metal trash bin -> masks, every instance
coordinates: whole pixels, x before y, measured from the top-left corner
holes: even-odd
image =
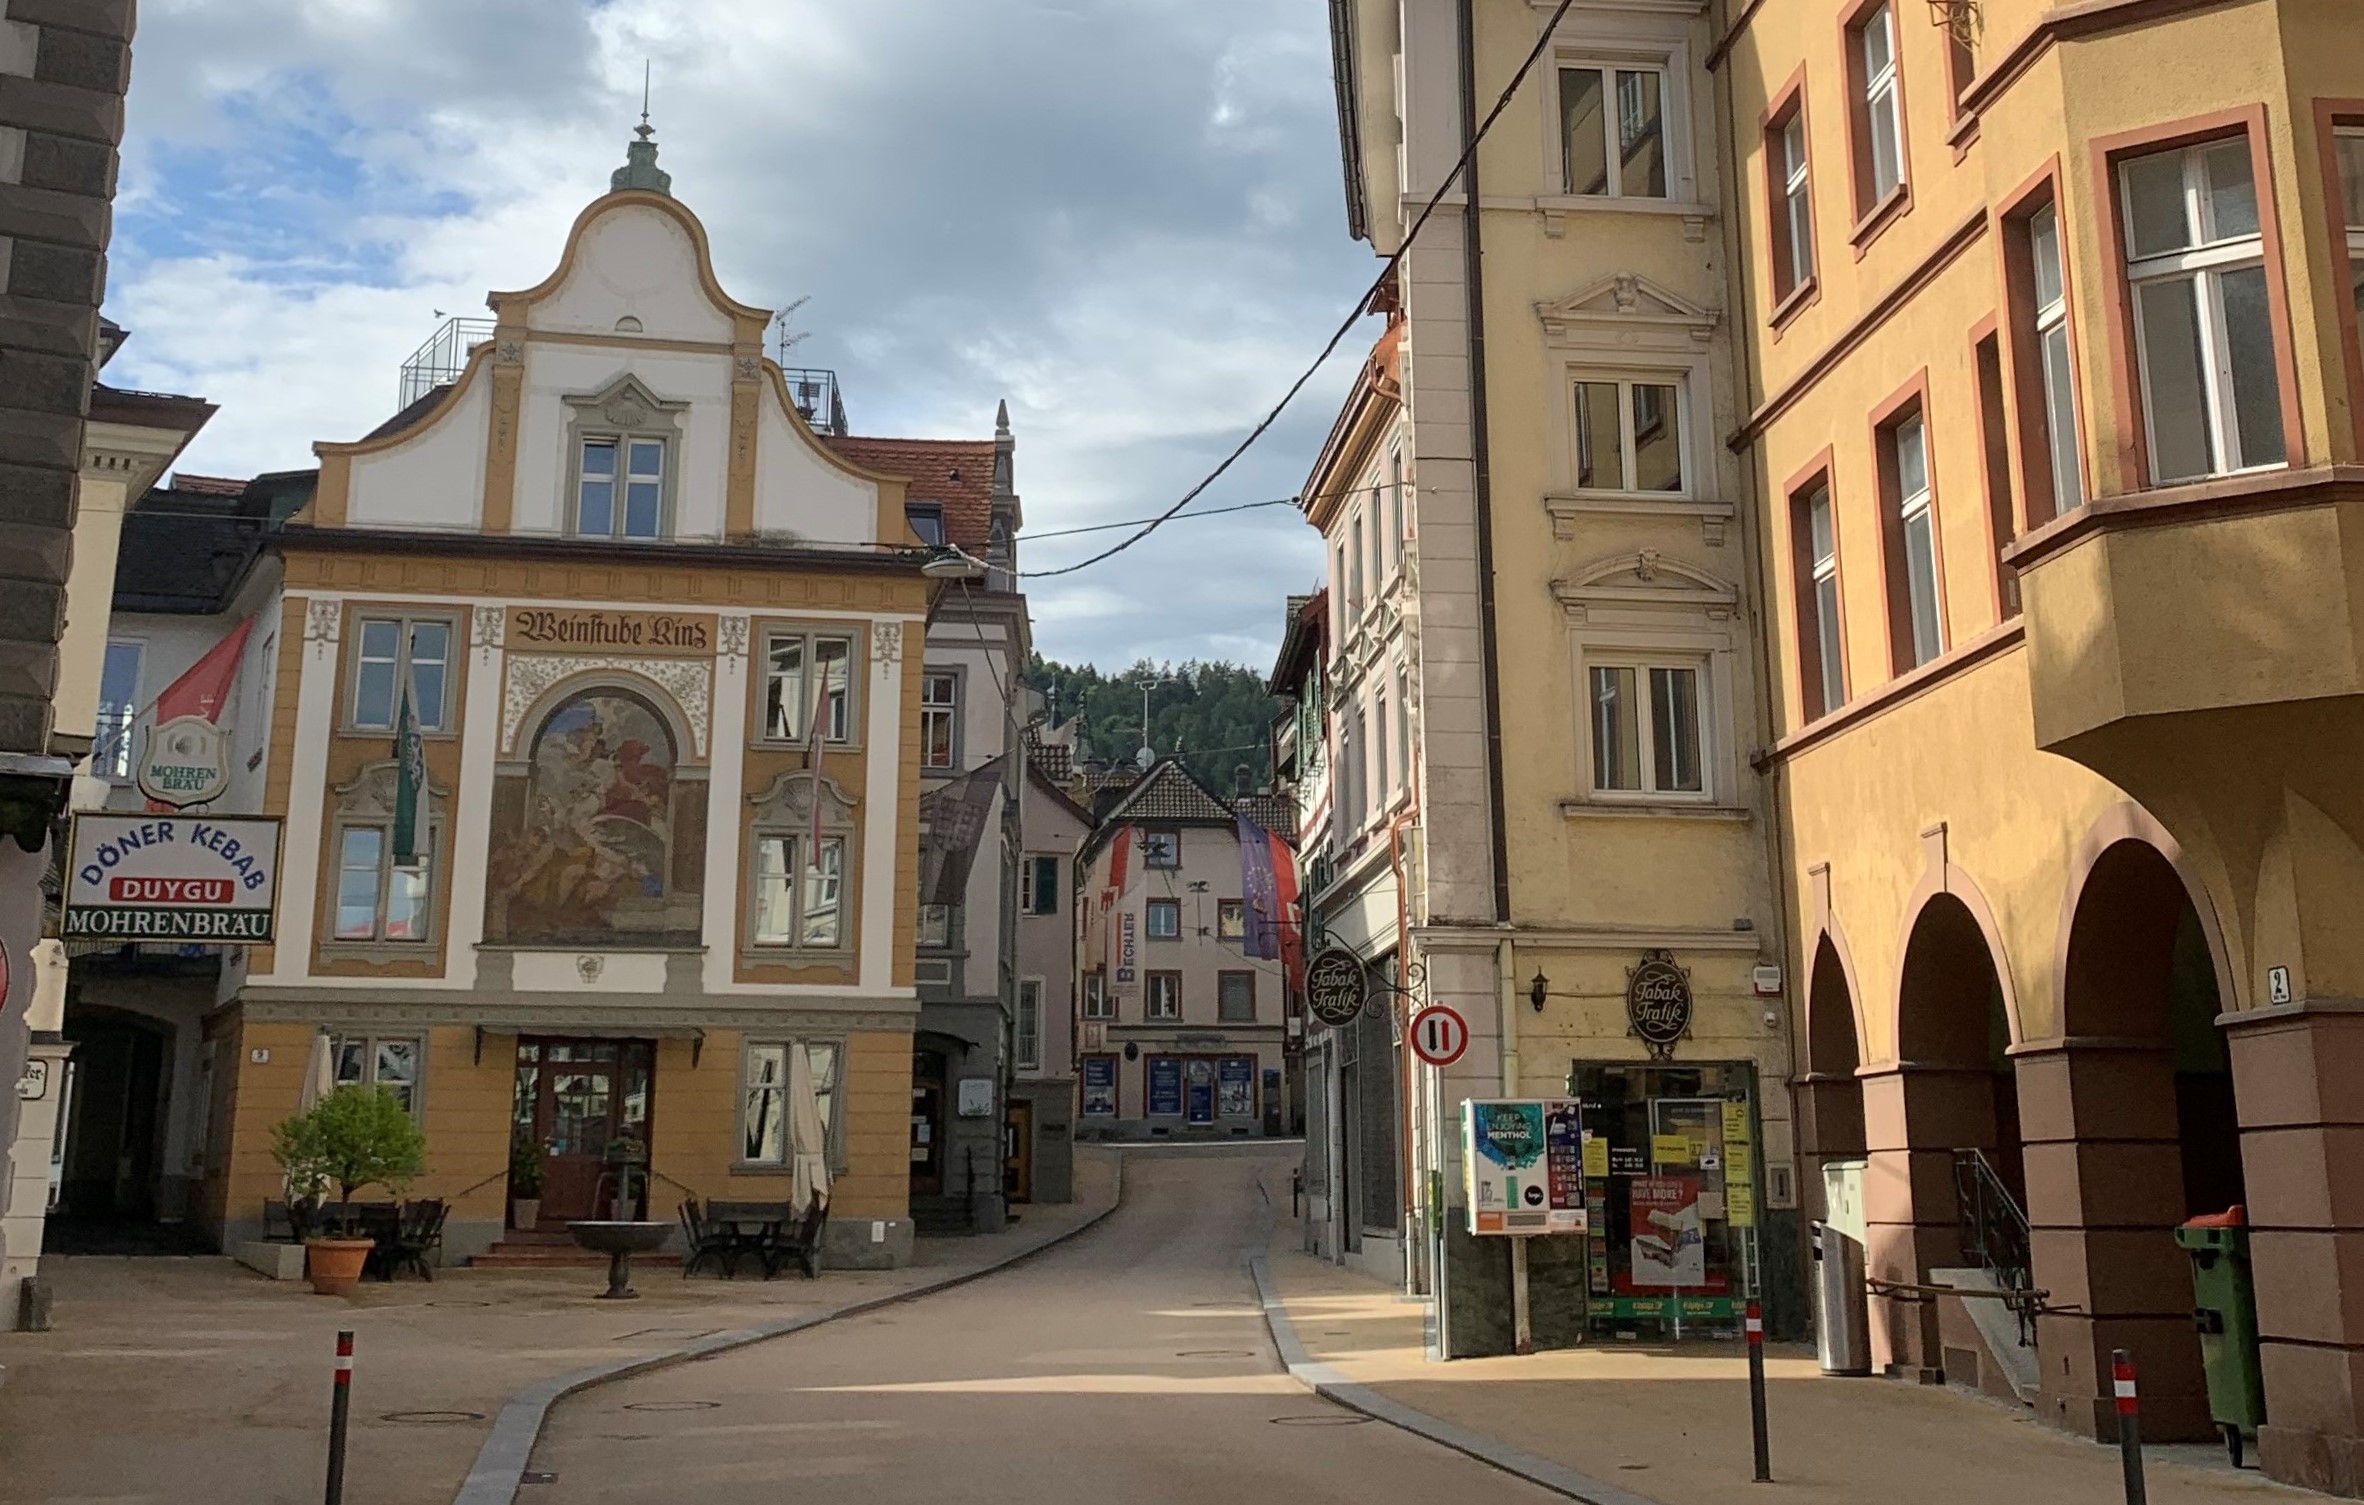
[[[2235,1467],[2241,1466],[2245,1440],[2254,1437],[2265,1413],[2254,1285],[2244,1207],[2236,1205],[2224,1213],[2191,1219],[2174,1230],[2175,1241],[2190,1257],[2195,1294],[2194,1319],[2198,1332],[2210,1410]]]
[[[1825,1375],[1863,1376],[1871,1373],[1865,1246],[1837,1228],[1819,1221],[1812,1224],[1813,1252],[1813,1313],[1820,1370]]]

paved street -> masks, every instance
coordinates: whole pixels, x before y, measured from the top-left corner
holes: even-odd
[[[1281,1370],[1243,1265],[1267,1227],[1255,1178],[1298,1154],[1289,1149],[1151,1149],[1128,1155],[1124,1206],[1097,1228],[1006,1273],[912,1304],[590,1392],[558,1406],[533,1465],[556,1478],[520,1494],[537,1505],[797,1497],[803,1490],[875,1501],[1071,1502],[1346,1501],[1484,1497],[1508,1505],[1559,1498],[1474,1461],[1315,1399]]]

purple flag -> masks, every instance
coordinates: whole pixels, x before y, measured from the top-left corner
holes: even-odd
[[[1237,815],[1237,839],[1241,857],[1245,928],[1242,953],[1249,958],[1279,959],[1281,924],[1278,889],[1268,833],[1244,815]]]

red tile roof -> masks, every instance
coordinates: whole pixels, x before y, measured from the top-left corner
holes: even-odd
[[[823,440],[847,460],[866,469],[907,478],[906,502],[941,504],[948,542],[981,556],[990,543],[995,440],[951,440],[834,436]]]
[[[242,496],[249,483],[244,479],[195,475],[184,472],[175,472],[169,483],[170,489],[207,495],[226,496]]]

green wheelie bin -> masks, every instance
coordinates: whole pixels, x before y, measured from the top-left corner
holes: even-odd
[[[2236,1205],[2224,1213],[2191,1219],[2177,1228],[2174,1237],[2190,1258],[2195,1291],[2194,1318],[2199,1337],[2210,1409],[2235,1467],[2242,1465],[2245,1440],[2253,1438],[2265,1415],[2254,1285],[2244,1207]]]

